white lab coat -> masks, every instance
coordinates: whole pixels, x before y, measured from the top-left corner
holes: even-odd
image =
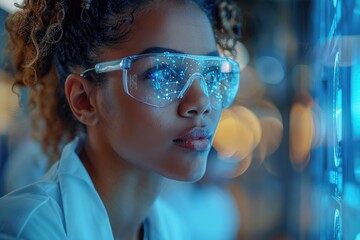
[[[45,176],[38,181],[21,189],[12,192],[0,199],[0,239],[53,240],[59,239],[90,240],[109,240],[114,239],[106,210],[98,194],[95,189],[90,177],[76,153],[79,143],[79,139],[75,139],[64,148],[60,161],[54,164]],[[186,239],[184,230],[176,217],[160,198],[154,204],[147,219],[144,223],[145,240],[179,240]]]

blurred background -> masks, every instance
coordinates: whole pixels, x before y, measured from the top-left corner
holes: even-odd
[[[183,185],[184,191],[182,195],[167,195],[169,201],[183,205],[184,218],[190,219],[200,232],[211,231],[208,226],[218,230],[219,237],[199,237],[193,239],[272,239],[276,240],[305,239],[343,239],[360,240],[360,0],[237,0],[243,15],[241,43],[237,44],[238,52],[237,60],[241,66],[241,82],[239,94],[233,106],[223,112],[216,134],[206,177],[194,185]],[[27,112],[19,107],[24,101],[11,92],[11,75],[1,70],[0,79],[0,170],[2,194],[41,175],[47,165],[38,145],[28,141],[30,125]],[[23,173],[25,180],[16,180],[12,177],[17,171],[16,160],[20,158],[16,150],[20,148],[33,152],[34,164],[26,166]],[[0,21],[4,21],[8,11],[12,11],[12,4],[3,0],[1,4]],[[193,209],[203,207],[204,214],[190,215]],[[6,61],[0,57],[0,67],[6,70]],[[0,45],[3,49],[5,39],[3,35]],[[30,168],[34,174],[26,179]],[[181,196],[187,196],[186,200],[180,201]]]

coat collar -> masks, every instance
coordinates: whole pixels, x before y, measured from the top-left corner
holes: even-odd
[[[57,168],[60,188],[63,204],[65,225],[68,239],[85,239],[89,240],[96,239],[114,239],[108,215],[104,205],[94,186],[92,181],[89,175],[81,161],[78,154],[82,148],[82,140],[77,138],[65,146]],[[154,239],[178,240],[187,239],[183,235],[185,231],[177,218],[161,198],[158,198],[151,209],[147,218],[144,222],[145,240]]]
[[[104,205],[93,184],[89,175],[81,161],[77,153],[82,144],[80,138],[77,138],[65,146],[59,163],[58,173],[60,186],[60,190],[62,195],[64,212],[64,216],[67,234],[70,239],[113,239],[113,236],[108,216]]]

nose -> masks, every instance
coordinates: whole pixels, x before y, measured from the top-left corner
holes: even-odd
[[[198,116],[205,115],[211,112],[211,104],[208,92],[205,81],[200,73],[198,76],[194,74],[188,81],[184,88],[180,94],[181,99],[179,104],[178,111],[179,115],[185,117],[193,117]]]

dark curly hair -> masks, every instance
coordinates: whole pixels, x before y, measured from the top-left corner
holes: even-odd
[[[16,4],[20,10],[10,15],[6,22],[6,28],[10,37],[9,45],[15,72],[15,81],[14,86],[25,86],[30,88],[29,105],[32,110],[36,112],[33,122],[35,131],[40,138],[44,149],[52,158],[57,157],[59,143],[72,139],[81,125],[73,116],[67,102],[64,91],[64,83],[67,76],[78,67],[87,68],[91,67],[98,61],[96,57],[102,47],[109,47],[120,44],[127,39],[131,24],[138,12],[152,0],[92,0],[89,6],[84,6],[84,0],[25,0],[22,4]],[[233,3],[217,0],[213,1],[201,0],[181,0],[185,2],[195,2],[203,9],[212,23],[218,45],[225,50],[235,55],[234,46],[239,36],[238,28],[240,24],[239,11],[232,11],[238,9]],[[98,80],[95,84],[101,84]]]

